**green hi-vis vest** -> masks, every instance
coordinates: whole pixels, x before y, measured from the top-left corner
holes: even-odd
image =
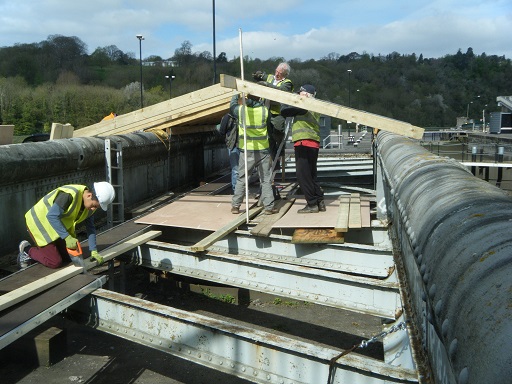
[[[269,147],[269,143],[267,133],[267,123],[268,112],[267,108],[262,105],[254,108],[248,108],[241,105],[239,108],[238,120],[239,124],[239,148],[244,150],[244,135],[242,118],[244,117],[247,140],[247,150],[252,150],[254,151],[268,149]]]
[[[281,108],[281,104],[277,102],[271,101],[270,102],[270,106],[269,106],[271,114],[276,115],[280,114]],[[290,80],[286,78],[278,82],[276,85],[279,88],[281,88],[282,84],[287,83],[291,83],[291,80]],[[267,76],[267,83],[273,84],[273,83],[275,76],[271,74]]]
[[[305,115],[295,115],[292,130],[292,141],[294,142],[307,139],[316,141],[320,143],[320,132],[319,123],[318,123],[320,114],[315,112],[308,111]]]
[[[79,217],[79,212],[83,202],[83,193],[87,186],[81,185],[66,185],[56,189],[49,193],[36,203],[25,215],[27,226],[38,246],[45,246],[59,238],[58,234],[48,221],[46,217],[50,209],[53,204],[58,192],[64,192],[72,195],[72,202],[66,211],[63,212],[61,219],[62,223],[69,233],[74,234],[76,224],[85,220],[92,212],[85,209]]]

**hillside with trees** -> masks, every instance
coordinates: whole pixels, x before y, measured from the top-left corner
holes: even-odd
[[[465,53],[461,51],[439,58],[424,58],[422,54],[405,55],[395,52],[384,55],[351,52],[347,54],[331,53],[319,60],[288,60],[292,68],[291,78],[297,87],[305,83],[314,84],[318,89],[317,98],[407,122],[424,127],[454,127],[458,116],[467,116],[478,121],[484,112],[499,111],[495,97],[512,94],[512,61],[502,56],[475,55],[470,47]],[[85,44],[77,37],[51,35],[44,42],[0,48],[0,124],[15,124],[15,136],[41,132],[49,132],[52,122],[67,123],[79,128],[96,123],[112,112],[123,114],[140,108],[140,60],[132,53],[124,53],[115,46],[98,47],[89,55]],[[214,61],[211,52],[194,52],[190,41],[185,41],[174,52],[174,56],[166,59],[156,56],[143,58],[143,89],[145,106],[165,101],[170,97],[169,80],[164,76],[174,75],[171,92],[173,97],[212,85],[214,81]],[[244,57],[245,79],[251,79],[250,73],[263,69],[271,73],[283,58],[275,57],[264,59]],[[216,77],[222,73],[240,77],[240,57],[228,59],[222,51],[215,59]]]

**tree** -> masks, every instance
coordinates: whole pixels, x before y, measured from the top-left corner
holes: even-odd
[[[182,43],[181,47],[176,49],[174,55],[173,60],[177,62],[179,66],[183,66],[187,64],[191,61],[192,55],[192,45],[190,41],[186,40]]]

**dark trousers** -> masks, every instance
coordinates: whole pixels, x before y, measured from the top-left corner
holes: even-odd
[[[306,200],[309,205],[315,205],[324,199],[323,191],[317,182],[317,162],[319,151],[319,149],[300,145],[294,147],[296,168],[296,175],[298,183]]]

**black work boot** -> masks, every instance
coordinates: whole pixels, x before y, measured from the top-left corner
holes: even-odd
[[[305,213],[317,213],[319,212],[319,208],[317,204],[313,205],[311,205],[307,204],[303,209],[300,209],[296,212],[300,214]]]
[[[318,210],[321,212],[325,212],[326,210],[326,205],[324,200],[320,200],[320,202],[319,200],[317,204],[318,206]]]

